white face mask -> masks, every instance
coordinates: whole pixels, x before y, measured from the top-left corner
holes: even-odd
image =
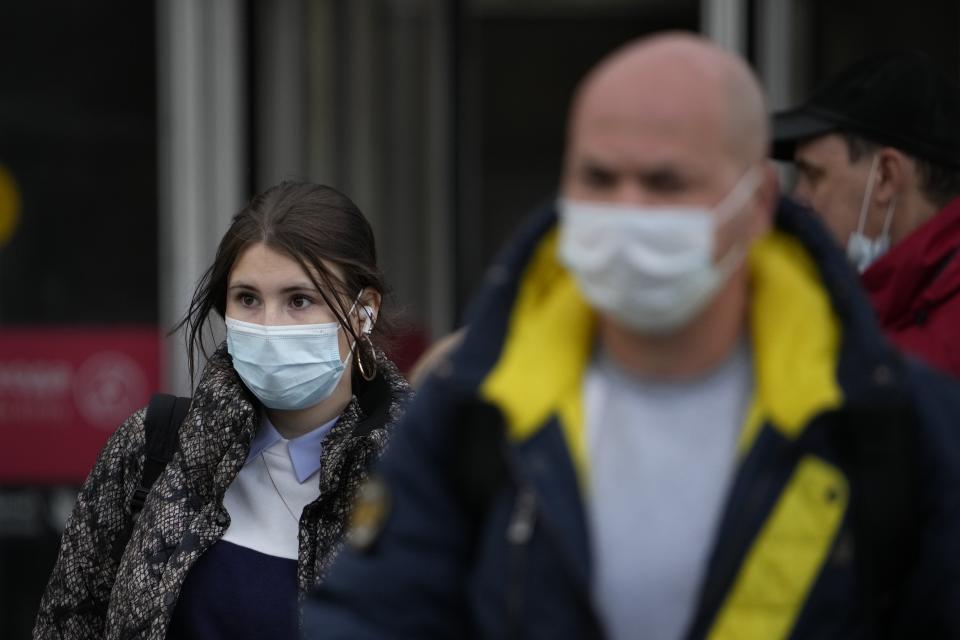
[[[298,410],[314,406],[331,395],[341,379],[353,349],[344,361],[340,360],[339,339],[340,326],[339,322],[295,325],[263,325],[241,321],[227,317],[226,322],[228,352],[232,355],[234,369],[246,385],[267,408],[282,410]],[[364,306],[363,310],[367,315],[362,332],[369,333],[373,325],[373,308]],[[359,299],[359,295],[347,315],[348,319]]]
[[[600,311],[609,315],[636,331],[647,334],[667,334],[685,326],[710,300],[746,255],[746,247],[742,243],[734,246],[715,265],[712,260],[717,225],[741,213],[758,185],[761,174],[754,167],[746,172],[723,200],[713,208],[696,206],[630,206],[580,202],[566,199],[559,201],[560,223],[559,259],[572,273],[585,297]]]
[[[890,228],[896,204],[895,197],[888,205],[881,234],[876,238],[872,239],[867,237],[864,232],[867,215],[870,208],[871,198],[876,179],[879,156],[874,155],[863,197],[859,216],[858,229],[850,235],[847,244],[847,256],[851,263],[862,273],[881,256],[887,252],[890,246]]]

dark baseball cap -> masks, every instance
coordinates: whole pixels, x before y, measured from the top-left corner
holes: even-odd
[[[912,156],[949,167],[960,168],[960,84],[945,74],[927,55],[916,50],[875,55],[857,62],[823,84],[803,106],[773,114],[772,157],[782,160],[792,160],[795,147],[798,142],[833,132],[846,132],[856,134],[874,143],[894,147]]]

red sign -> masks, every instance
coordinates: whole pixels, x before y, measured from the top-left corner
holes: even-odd
[[[110,434],[134,411],[146,405],[150,396],[159,386],[160,333],[154,328],[102,328],[0,329],[0,483],[41,483],[80,482],[85,478]]]

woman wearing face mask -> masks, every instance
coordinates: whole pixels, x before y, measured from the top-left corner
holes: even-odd
[[[145,463],[145,409],[134,414],[112,435],[85,484],[63,536],[60,555],[44,596],[34,638],[126,638],[225,639],[298,637],[298,600],[321,580],[340,543],[354,490],[383,446],[410,393],[405,381],[376,345],[385,328],[382,307],[384,284],[378,268],[370,223],[347,197],[326,186],[285,182],[262,193],[235,216],[178,329],[185,327],[190,361],[206,350],[203,338],[211,311],[225,320],[227,340],[209,354],[179,432],[176,452],[152,487],[130,531],[130,505]]]

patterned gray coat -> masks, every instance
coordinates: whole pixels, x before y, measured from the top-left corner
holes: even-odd
[[[223,505],[223,495],[243,465],[259,422],[258,408],[240,382],[222,345],[205,367],[179,435],[179,450],[153,486],[118,565],[111,555],[114,544],[130,516],[130,502],[142,474],[145,441],[144,408],[134,414],[111,436],[82,488],[63,535],[59,556],[42,601],[34,631],[34,639],[164,639],[181,586],[193,563],[223,535],[231,519]],[[411,392],[394,365],[378,353],[379,373],[373,381],[359,385],[337,424],[328,435],[323,447],[319,498],[304,509],[299,528],[298,586],[301,598],[319,582],[340,545],[353,494],[370,464],[380,453]]]

